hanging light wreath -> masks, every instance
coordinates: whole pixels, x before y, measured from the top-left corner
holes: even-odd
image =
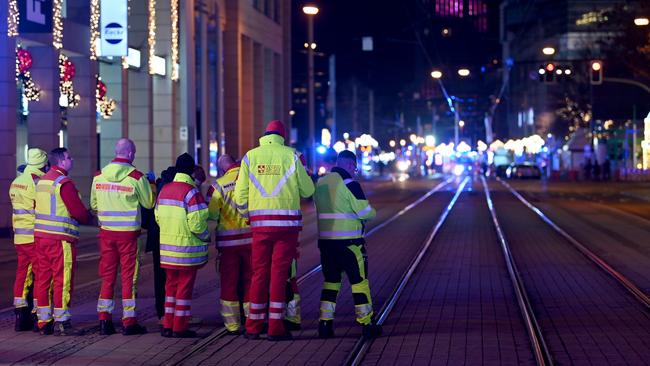
[[[96,84],[96,100],[97,112],[100,113],[103,118],[107,119],[111,117],[113,113],[117,106],[115,100],[107,98],[107,88],[106,84],[102,81],[100,76],[96,76],[97,83]]]
[[[60,53],[59,58],[59,74],[60,78],[59,87],[61,96],[64,96],[67,100],[67,108],[75,108],[79,104],[80,98],[79,94],[75,93],[72,81],[76,73],[76,69],[74,63],[66,56]]]
[[[16,82],[22,82],[25,96],[29,101],[38,101],[40,96],[40,89],[35,84],[32,79],[30,71],[33,61],[32,57],[30,52],[20,47],[16,47]]]

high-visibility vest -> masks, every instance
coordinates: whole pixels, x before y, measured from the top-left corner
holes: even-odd
[[[359,184],[351,179],[343,179],[339,173],[333,172],[319,179],[316,186],[314,197],[317,212],[318,222],[319,239],[354,239],[363,237],[363,221],[371,219],[377,215],[375,211],[366,199],[357,199],[347,186],[347,184]]]
[[[240,211],[249,216],[252,231],[268,231],[301,230],[302,224],[302,217],[300,207],[300,197],[306,198],[312,195],[314,191],[313,183],[300,162],[298,154],[291,148],[284,145],[284,138],[278,135],[272,134],[259,138],[260,146],[249,151],[243,158],[235,189],[235,201]]]
[[[208,207],[201,193],[195,186],[193,180],[189,175],[182,173],[176,173],[174,181],[165,185],[158,196],[155,211],[156,220],[160,228],[160,260],[162,268],[184,268],[194,266],[200,266],[206,263],[208,259],[208,243],[210,239],[207,222],[208,216]]]
[[[35,205],[35,188],[36,184],[45,173],[37,168],[27,165],[23,173],[18,176],[11,184],[9,192],[13,210],[12,219],[12,223],[14,234],[14,242],[16,245],[34,243]]]
[[[247,223],[247,218],[242,215],[238,210],[233,198],[236,181],[240,168],[236,167],[230,169],[211,186],[215,189],[209,203],[210,218],[219,222],[216,231],[216,245],[221,248],[226,247],[244,245],[250,245],[252,242],[252,235],[250,227]]]
[[[49,172],[42,176],[36,186],[35,212],[36,216],[34,230],[35,237],[40,237],[60,240],[73,241],[77,241],[79,237],[79,225],[77,221],[71,217],[69,212],[62,199],[61,194],[61,189],[62,185],[71,180],[65,175],[53,167]]]
[[[130,163],[114,160],[102,169],[93,179],[90,201],[92,210],[96,210],[100,225],[102,230],[126,232],[139,231],[141,223],[139,205],[149,210],[154,204],[154,197],[149,183],[145,175],[137,170]]]

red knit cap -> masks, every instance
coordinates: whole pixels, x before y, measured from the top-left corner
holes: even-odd
[[[274,120],[269,122],[266,129],[266,133],[274,132],[278,134],[284,138],[286,138],[285,126],[284,125],[282,121],[278,120]]]

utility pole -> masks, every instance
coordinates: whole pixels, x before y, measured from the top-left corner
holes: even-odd
[[[314,42],[314,31],[313,18],[318,12],[318,8],[311,6],[303,6],[303,13],[307,14],[308,26],[308,46],[307,50],[308,56],[308,130],[309,136],[308,140],[309,144],[309,149],[310,164],[313,171],[317,172],[316,165],[315,117],[314,63],[314,52],[316,45]]]

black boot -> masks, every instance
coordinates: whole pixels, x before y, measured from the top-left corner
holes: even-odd
[[[51,320],[44,325],[44,326],[39,328],[39,331],[41,335],[52,335],[54,332],[54,324]]]
[[[283,321],[285,329],[285,330],[290,331],[297,331],[301,330],[301,325],[300,323],[296,323],[286,320]]]
[[[16,308],[14,312],[15,312],[15,331],[19,332],[22,331],[27,331],[32,329],[32,321],[30,309],[26,307],[21,308]]]
[[[32,327],[32,331],[38,333],[39,331],[38,322],[38,318],[37,313],[33,313],[31,314],[33,326]]]
[[[171,328],[161,328],[161,336],[166,338],[170,338],[173,336],[173,332]]]
[[[362,333],[364,338],[369,339],[375,338],[380,336],[382,332],[382,328],[381,325],[376,324],[374,320],[369,324],[365,325],[363,325]]]
[[[116,331],[112,320],[100,320],[99,329],[99,334],[102,335],[108,336],[116,333]]]
[[[147,329],[143,326],[138,324],[135,324],[124,327],[122,332],[124,336],[137,335],[145,334],[147,333]]]
[[[67,321],[55,322],[54,327],[55,335],[60,336],[69,336],[76,335],[76,331],[74,329],[72,325],[71,320],[65,320]]]
[[[318,330],[319,338],[324,339],[332,338],[334,337],[333,324],[333,320],[320,320],[319,323]]]
[[[293,340],[292,334],[288,331],[284,331],[286,332],[282,335],[268,335],[267,338],[268,341],[274,341],[272,342],[283,341],[288,341]]]

